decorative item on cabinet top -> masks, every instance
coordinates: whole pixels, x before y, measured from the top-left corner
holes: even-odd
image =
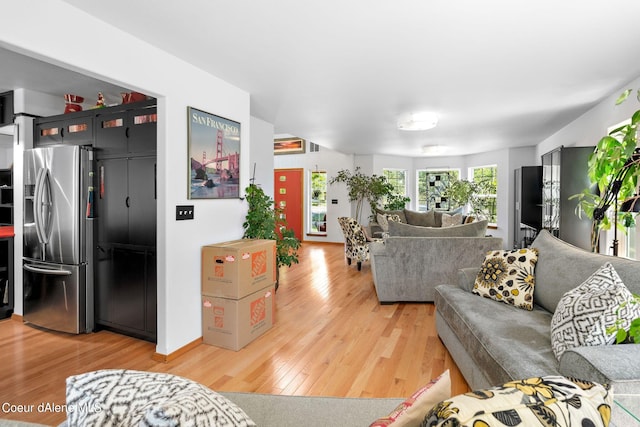
[[[75,145],[94,145],[98,124],[96,118],[104,115],[137,110],[151,109],[156,106],[156,99],[151,99],[144,101],[102,108],[90,108],[86,110],[46,117],[37,118],[34,123],[34,147],[56,144]],[[134,117],[134,124],[158,122],[155,107],[152,112],[140,114]],[[79,102],[79,98],[74,96],[75,101]]]

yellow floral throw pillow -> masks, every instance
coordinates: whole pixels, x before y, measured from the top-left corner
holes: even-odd
[[[535,283],[535,268],[539,252],[534,248],[526,248],[524,249],[491,251],[486,254],[485,259],[476,277],[473,290],[475,294],[516,306],[523,309],[533,310],[533,295]]]
[[[561,376],[544,376],[509,382],[501,386],[458,395],[440,402],[425,416],[421,426],[439,426],[443,427],[464,426],[482,427],[497,426],[512,426],[516,427],[539,426],[559,427],[568,426],[582,426],[607,427],[610,421],[613,396],[608,386]]]

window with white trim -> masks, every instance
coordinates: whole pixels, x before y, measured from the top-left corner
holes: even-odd
[[[497,165],[486,165],[488,166],[474,167],[469,168],[469,176],[471,181],[478,185],[478,193],[474,194],[475,202],[472,207],[477,215],[487,218],[490,224],[497,224]]]

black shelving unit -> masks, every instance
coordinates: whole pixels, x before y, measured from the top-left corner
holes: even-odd
[[[0,228],[0,319],[8,318],[12,314],[14,309],[13,262],[14,257],[13,248],[13,233],[6,233],[4,228]],[[13,204],[12,169],[0,169],[0,226],[9,226],[13,224]]]

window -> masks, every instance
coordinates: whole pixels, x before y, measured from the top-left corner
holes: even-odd
[[[310,190],[310,203],[308,225],[308,234],[326,235],[327,233],[326,223],[327,203],[326,197],[327,193],[327,175],[325,171],[311,171]]]
[[[394,169],[383,169],[383,174],[394,189],[394,194],[402,196],[406,196],[406,170]]]
[[[459,180],[460,171],[457,169],[445,169],[441,170],[417,170],[418,206],[418,211],[427,211],[432,209],[437,210],[449,210],[448,201],[442,197],[442,193],[452,180]]]
[[[473,207],[476,213],[485,217],[493,224],[497,223],[497,165],[490,165],[488,166],[469,168],[470,180],[479,185],[479,188],[475,198],[476,202]]]

